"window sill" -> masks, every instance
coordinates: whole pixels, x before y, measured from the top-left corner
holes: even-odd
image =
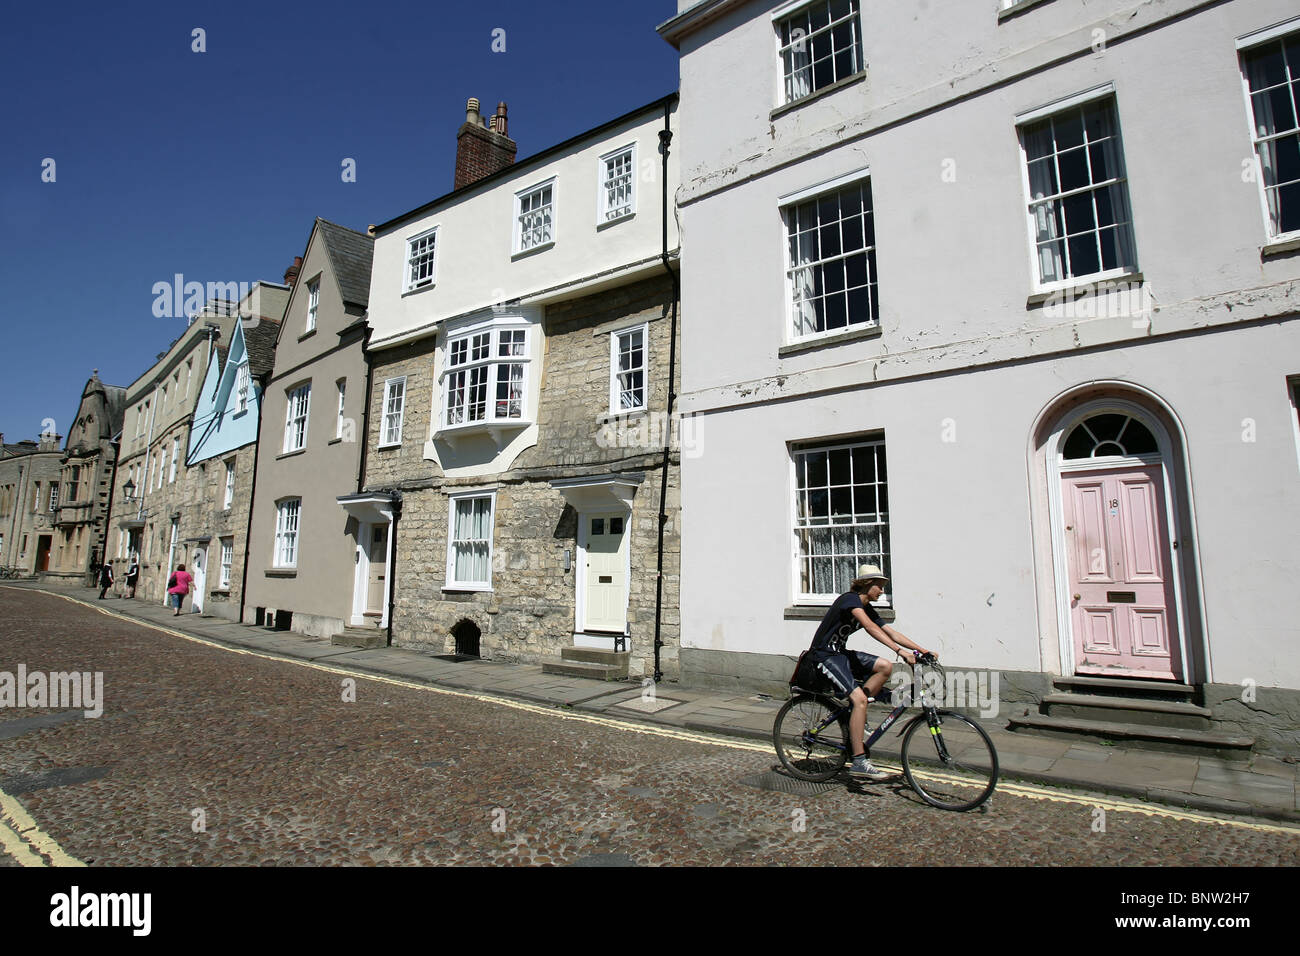
[[[1077,296],[1082,292],[1107,292],[1124,285],[1142,284],[1145,280],[1142,272],[1137,271],[1113,275],[1107,275],[1091,278],[1085,277],[1080,280],[1049,289],[1033,292],[1027,298],[1026,305],[1027,309],[1042,305],[1054,299],[1067,295]]]
[[[297,575],[297,568],[272,568],[264,570],[264,576],[274,578],[295,578]]]
[[[647,408],[640,408],[614,412],[614,411],[599,416],[597,420],[597,424],[607,424],[621,420],[626,421],[646,417],[649,413]]]
[[[246,406],[245,408],[238,410],[232,415],[232,419],[236,419],[242,417],[248,413],[248,409]]]
[[[782,615],[785,620],[797,620],[822,621],[831,604],[824,605],[797,605],[785,608]],[[877,612],[886,624],[892,623],[896,618],[894,609],[887,607],[876,607]]]
[[[209,596],[220,597],[230,597],[230,590],[228,586],[214,589],[209,592]]]
[[[297,341],[301,342],[315,335],[317,330],[313,328],[309,330],[298,336]]]
[[[521,430],[532,426],[534,422],[530,420],[516,419],[496,420],[470,423],[444,427],[432,435],[433,440],[439,440],[453,442],[463,437],[478,434],[491,434],[494,438],[498,438],[508,430]]]
[[[600,221],[595,225],[598,232],[604,229],[633,219],[636,215],[635,211],[629,211],[611,219]]]
[[[303,454],[307,450],[305,445],[304,447],[290,451],[284,452],[276,456],[277,461],[287,458]]]
[[[337,444],[343,440],[341,436],[332,439],[327,442],[327,446]]]
[[[1271,240],[1260,248],[1261,259],[1287,254],[1300,249],[1300,235],[1289,236]]]
[[[493,588],[489,585],[451,584],[441,589],[441,593],[445,595],[456,594],[483,593],[493,593]]]
[[[1002,9],[998,11],[998,21],[1000,23],[1013,18],[1028,10],[1052,1],[1050,0],[1021,0],[1012,6]]]
[[[404,297],[426,291],[434,288],[436,284],[435,282],[428,282],[430,283],[413,288],[404,289],[400,296]]]
[[[800,107],[860,82],[866,78],[867,70],[865,69],[812,93],[793,101],[777,107],[770,112],[769,120],[773,120]]]
[[[551,240],[532,247],[514,252],[511,257],[512,261],[518,260],[550,249],[555,246],[555,241]]]
[[[401,442],[390,442],[377,445],[377,450],[380,451],[400,448],[402,444]]]
[[[880,337],[882,333],[882,328],[878,322],[872,325],[830,335],[789,344],[778,349],[778,358],[782,358],[792,355],[824,347],[828,347],[848,342]]]

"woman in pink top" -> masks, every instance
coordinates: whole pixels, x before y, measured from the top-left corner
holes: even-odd
[[[171,577],[168,593],[171,603],[175,610],[174,616],[180,616],[180,609],[185,595],[189,593],[193,585],[193,577],[185,570],[185,565],[181,562]]]

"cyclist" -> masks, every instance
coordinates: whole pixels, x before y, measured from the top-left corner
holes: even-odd
[[[878,697],[892,670],[891,662],[875,655],[846,649],[847,639],[860,627],[876,640],[900,654],[909,665],[915,665],[915,653],[933,654],[884,623],[870,602],[879,599],[888,580],[877,565],[862,565],[848,592],[838,597],[825,614],[810,647],[809,660],[820,674],[828,679],[840,697],[852,702],[853,710],[850,719],[850,743],[853,750],[853,760],[849,772],[851,776],[875,782],[889,779],[890,775],[874,768],[864,747],[868,699]],[[857,685],[866,677],[865,689]]]

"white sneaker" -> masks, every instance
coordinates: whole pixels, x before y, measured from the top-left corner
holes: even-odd
[[[859,760],[855,758],[849,770],[850,776],[856,779],[863,779],[873,782],[880,782],[890,779],[891,774],[879,770],[865,757]]]

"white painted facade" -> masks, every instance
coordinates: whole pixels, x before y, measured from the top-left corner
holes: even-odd
[[[1297,13],[1287,0],[1041,2],[1001,13],[998,0],[864,5],[860,21],[865,71],[827,92],[783,105],[776,21],[800,4],[688,2],[661,31],[681,51],[683,287],[683,386],[681,412],[700,416],[701,455],[683,460],[682,647],[699,651],[792,656],[806,647],[816,626],[800,596],[793,465],[797,443],[882,438],[887,451],[889,559],[898,629],[960,666],[1067,675],[1077,670],[1062,490],[1060,443],[1080,408],[1130,411],[1156,435],[1163,494],[1175,675],[1185,681],[1300,688],[1300,662],[1292,652],[1300,618],[1295,531],[1300,525],[1300,477],[1294,383],[1300,372],[1300,263],[1292,234],[1270,234],[1238,48]],[[1119,291],[1065,310],[1044,294],[1076,283],[1042,284],[1027,211],[1029,185],[1018,125],[1060,110],[1062,100],[1100,93],[1115,103],[1137,267],[1106,274],[1129,282],[1138,315]],[[785,210],[830,182],[870,175],[880,321],[821,338],[794,334]],[[1133,456],[1100,463],[1137,468]],[[1276,32],[1300,35],[1300,18]]]

